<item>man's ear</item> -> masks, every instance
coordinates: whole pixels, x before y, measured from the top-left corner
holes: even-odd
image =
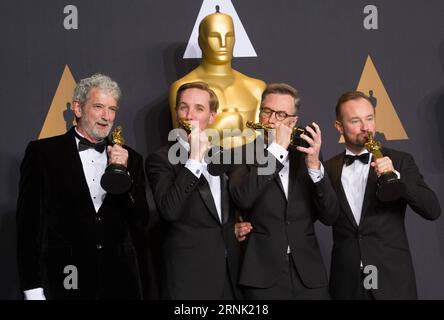
[[[295,118],[294,116],[291,123],[290,123],[292,128],[296,127],[298,122],[299,118],[297,115]]]
[[[210,116],[208,124],[210,125],[214,123],[217,113],[215,112],[210,112]]]
[[[342,123],[340,121],[336,120],[334,125],[336,129],[337,129],[340,134],[343,134],[344,132]]]
[[[82,110],[81,105],[78,101],[73,101],[72,105],[72,109],[74,113],[76,118],[81,118],[82,114]]]

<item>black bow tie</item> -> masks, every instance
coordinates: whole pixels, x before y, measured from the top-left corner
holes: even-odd
[[[78,151],[80,152],[88,149],[91,148],[95,149],[98,152],[102,154],[108,144],[108,140],[106,138],[103,140],[97,143],[93,143],[81,136],[75,131],[76,136],[79,140]]]
[[[365,154],[357,155],[350,155],[348,154],[344,155],[344,162],[346,165],[347,166],[351,165],[355,160],[359,160],[360,161],[364,164],[368,164],[370,153],[363,153]]]

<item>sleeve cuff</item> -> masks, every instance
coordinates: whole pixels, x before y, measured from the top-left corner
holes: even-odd
[[[186,163],[185,164],[185,168],[186,168],[192,172],[197,178],[200,178],[201,175],[203,170],[204,165],[202,163],[192,159],[188,159]]]
[[[267,149],[279,162],[283,164],[287,159],[288,157],[288,150],[287,150],[281,146],[274,142],[270,144],[270,145]]]
[[[322,162],[321,165],[320,169],[314,169],[308,168],[308,172],[310,176],[310,177],[314,183],[316,183],[323,179],[324,175],[324,168]]]

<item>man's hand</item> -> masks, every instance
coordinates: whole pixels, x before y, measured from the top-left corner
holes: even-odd
[[[235,225],[235,235],[238,242],[241,242],[245,240],[247,235],[251,232],[252,228],[253,228],[250,222],[237,222]]]
[[[208,150],[210,146],[210,143],[206,134],[205,131],[200,130],[199,126],[194,126],[193,124],[193,129],[191,132],[189,136],[190,148],[190,154],[189,159],[195,160],[199,162],[201,162],[204,156]]]
[[[109,163],[112,164],[119,164],[124,166],[127,167],[128,161],[128,151],[121,146],[120,146],[116,144],[112,146],[107,146],[107,150],[109,158]]]
[[[371,162],[371,166],[374,168],[376,173],[378,177],[382,174],[386,172],[388,172],[395,171],[392,161],[389,157],[386,156],[384,157]]]
[[[276,123],[275,128],[275,137],[274,142],[286,149],[288,149],[290,142],[293,130],[292,128],[282,123]]]
[[[305,140],[310,146],[307,148],[300,146],[297,147],[297,150],[306,154],[305,159],[306,164],[307,168],[320,170],[321,165],[321,161],[320,163],[319,157],[322,141],[321,132],[320,128],[317,124],[313,122],[312,124],[315,129],[314,131],[309,125],[305,129],[311,134],[312,138],[304,134],[301,134],[301,138]]]

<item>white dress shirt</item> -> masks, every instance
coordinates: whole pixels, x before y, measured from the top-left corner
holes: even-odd
[[[102,153],[97,152],[94,148],[90,148],[79,153],[82,164],[84,173],[88,186],[92,202],[93,202],[96,212],[100,209],[106,195],[106,191],[102,188],[100,184],[100,180],[106,169],[108,161],[106,148]],[[76,137],[76,142],[78,146],[80,140]],[[82,135],[76,130],[81,137]]]
[[[188,159],[185,164],[185,168],[189,169],[198,179],[203,174],[207,181],[209,185],[219,219],[222,223],[221,208],[221,183],[220,176],[214,176],[210,175],[207,169],[207,164],[203,158],[201,162],[192,159]],[[190,144],[186,141],[179,137],[178,139],[180,144],[189,152],[190,150]]]
[[[359,227],[362,210],[363,201],[369,172],[372,156],[370,153],[369,159],[367,165],[358,160],[356,160],[348,166],[344,162],[342,171],[341,180],[347,200],[356,222]],[[356,155],[350,151],[351,150],[346,149],[346,155]],[[363,150],[359,155],[366,153],[369,151]]]
[[[348,203],[358,226],[359,226],[362,213],[362,209],[370,167],[371,167],[370,163],[372,162],[372,154],[370,152],[368,162],[365,164],[358,160],[347,166],[344,162],[342,170],[341,181]],[[355,154],[346,148],[345,154],[354,156]],[[400,178],[400,173],[394,169],[395,174]],[[366,149],[357,155],[368,153]],[[362,260],[359,264],[363,267]]]

